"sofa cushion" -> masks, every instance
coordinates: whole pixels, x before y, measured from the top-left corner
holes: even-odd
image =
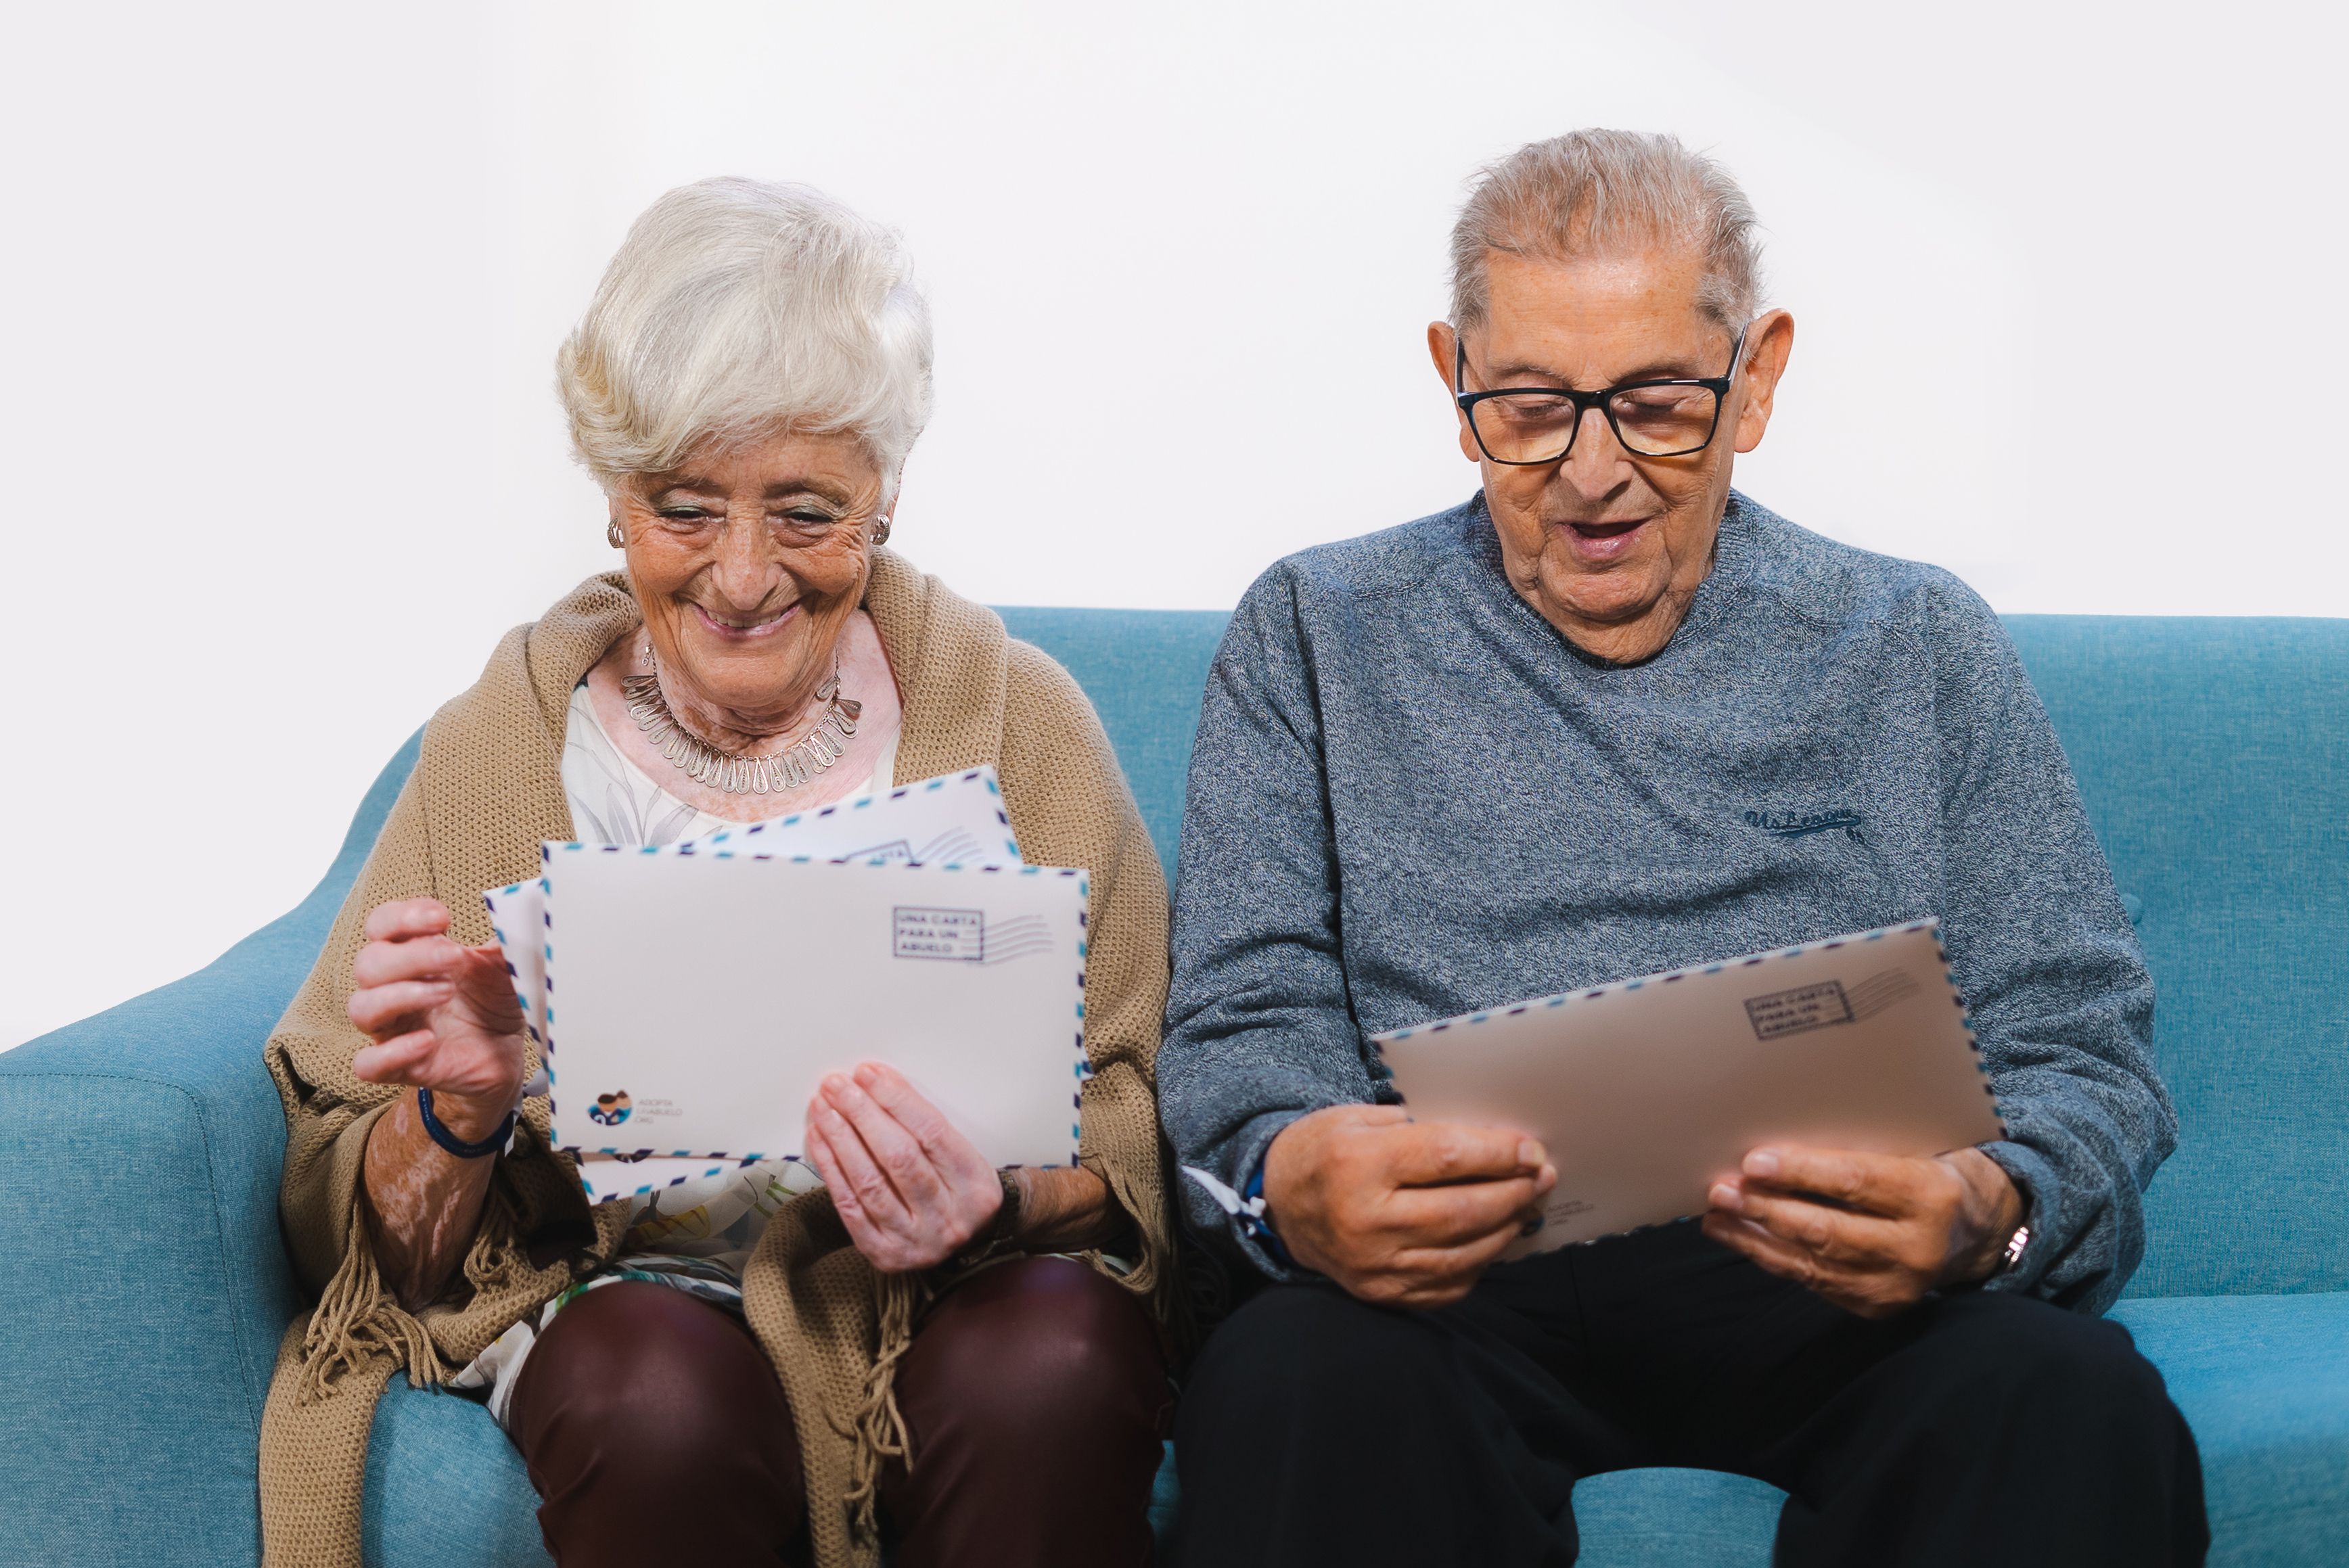
[[[1588,1478],[1574,1487],[1573,1504],[1582,1546],[1578,1568],[1767,1568],[1785,1493],[1766,1483],[1744,1477],[1706,1470],[1661,1468],[1617,1471]]]
[[[395,1377],[379,1402],[368,1445],[361,1547],[366,1568],[552,1568],[534,1518],[538,1500],[519,1455],[482,1405],[463,1396],[411,1387],[405,1377]]]
[[[2349,1292],[2292,1295],[2140,1298],[2123,1301],[2109,1315],[2130,1329],[2141,1352],[2159,1367],[2199,1447],[2213,1536],[2211,1568],[2283,1568],[2287,1565],[2349,1563]]]

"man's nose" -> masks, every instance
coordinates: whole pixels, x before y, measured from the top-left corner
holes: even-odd
[[[1559,466],[1560,478],[1580,495],[1595,500],[1621,485],[1630,462],[1602,409],[1591,407],[1582,412],[1574,441]]]

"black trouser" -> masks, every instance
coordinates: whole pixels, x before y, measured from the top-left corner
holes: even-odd
[[[1326,1284],[1271,1287],[1247,1304],[1213,1336],[1192,1372],[1175,1425],[1182,1501],[1174,1556],[1185,1568],[1244,1568],[1247,1564],[1511,1568],[1572,1563],[1578,1551],[1570,1495],[1578,1477],[1637,1466],[1693,1466],[1752,1475],[1787,1491],[1775,1560],[1785,1566],[2033,1563],[2150,1568],[2201,1563],[2208,1544],[2198,1450],[2159,1377],[2120,1326],[2007,1293],[1955,1292],[1882,1322],[1855,1317],[1679,1224],[1495,1268],[1462,1304],[1424,1314],[1371,1307]]]

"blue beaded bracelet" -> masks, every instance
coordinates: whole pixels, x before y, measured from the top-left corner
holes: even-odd
[[[432,1090],[419,1087],[418,1093],[418,1104],[422,1124],[432,1140],[449,1153],[461,1159],[477,1159],[497,1154],[505,1148],[516,1122],[516,1112],[511,1109],[491,1137],[478,1142],[469,1142],[457,1138],[436,1116],[432,1109]]]

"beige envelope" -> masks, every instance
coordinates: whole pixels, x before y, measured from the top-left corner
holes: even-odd
[[[1930,920],[1496,1008],[1372,1037],[1413,1118],[1506,1127],[1539,1138],[1560,1172],[1538,1227],[1503,1255],[1517,1257],[1704,1212],[1711,1183],[1736,1172],[1747,1150],[1775,1140],[1903,1155],[1927,1155],[2002,1138],[2004,1129],[1938,938],[1939,921]]]

